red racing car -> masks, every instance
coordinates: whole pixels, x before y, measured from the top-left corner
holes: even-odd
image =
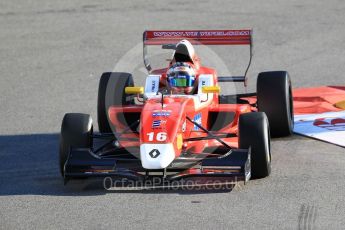
[[[94,133],[91,115],[76,113],[66,113],[62,122],[60,140],[59,165],[65,181],[77,177],[102,176],[115,176],[143,180],[158,176],[168,180],[175,180],[187,177],[237,177],[247,181],[251,178],[262,178],[268,176],[271,170],[271,158],[270,137],[291,136],[293,127],[293,106],[290,77],[286,71],[261,72],[257,77],[257,93],[229,95],[221,95],[219,82],[246,82],[247,76],[218,76],[215,69],[203,66],[194,49],[194,45],[248,45],[250,49],[250,59],[247,70],[250,65],[252,54],[252,30],[207,30],[195,31],[144,31],[144,63],[149,73],[143,86],[135,86],[131,73],[104,73],[100,79],[98,97],[98,119],[99,133]],[[173,56],[165,68],[152,70],[146,54],[147,47],[151,45],[173,50]],[[254,104],[249,98],[258,98]]]

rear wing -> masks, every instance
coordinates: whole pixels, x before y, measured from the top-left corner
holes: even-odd
[[[252,49],[253,45],[252,38],[252,29],[244,29],[242,30],[173,30],[145,31],[143,35],[143,53],[144,63],[146,68],[150,73],[151,67],[147,57],[147,46],[154,45],[162,45],[163,48],[174,49],[175,45],[181,40],[186,39],[194,45],[248,45],[250,54],[249,58],[249,62],[245,72],[244,76],[219,76],[218,79],[219,82],[244,82],[246,85],[246,76],[250,66],[253,54]]]

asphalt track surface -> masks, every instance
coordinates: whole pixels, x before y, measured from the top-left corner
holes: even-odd
[[[0,229],[161,229],[345,229],[345,149],[315,140],[297,136],[275,140],[272,144],[272,157],[273,171],[269,178],[251,181],[246,185],[230,191],[105,191],[100,182],[87,180],[63,185],[57,166],[58,134],[63,115],[67,112],[79,112],[90,113],[96,119],[96,100],[98,79],[102,72],[111,71],[122,56],[140,42],[144,29],[198,29],[255,28],[255,49],[254,62],[249,74],[254,79],[258,72],[268,70],[289,70],[295,87],[326,85],[344,85],[345,2],[341,0],[317,1],[187,1],[137,1],[120,1],[111,3],[107,1],[21,1],[0,1],[0,70]],[[141,59],[136,63],[141,66]]]

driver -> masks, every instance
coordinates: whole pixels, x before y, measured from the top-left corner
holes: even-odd
[[[167,72],[167,80],[168,86],[172,93],[178,94],[182,93],[187,94],[191,94],[193,91],[196,78],[195,74],[195,70],[193,66],[187,62],[177,62],[169,68]]]

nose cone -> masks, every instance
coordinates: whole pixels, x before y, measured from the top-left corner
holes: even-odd
[[[140,155],[142,166],[143,168],[148,169],[163,169],[170,165],[171,162],[175,159],[175,155],[173,146],[170,142],[165,144],[141,144],[140,147]]]

